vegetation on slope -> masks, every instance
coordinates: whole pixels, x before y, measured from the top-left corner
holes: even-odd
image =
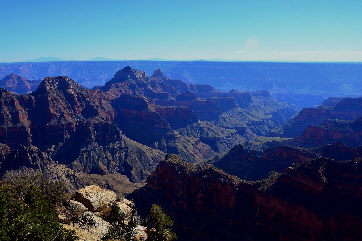
[[[59,241],[64,240],[76,240],[77,238],[73,232],[62,227],[58,222],[58,216],[55,207],[61,203],[64,199],[64,187],[61,183],[47,179],[40,171],[32,171],[28,169],[25,171],[11,172],[1,181],[0,188],[0,240],[54,240]]]

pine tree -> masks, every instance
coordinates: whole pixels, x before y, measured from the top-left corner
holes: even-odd
[[[177,240],[177,235],[173,232],[172,231],[170,227],[173,225],[174,221],[166,214],[164,212],[160,206],[156,204],[152,204],[152,206],[149,214],[148,217],[146,226],[147,226],[148,241],[170,241]]]

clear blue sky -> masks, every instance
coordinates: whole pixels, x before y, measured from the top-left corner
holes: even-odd
[[[146,59],[151,58],[178,59],[208,59],[217,58],[229,60],[264,61],[272,60],[283,61],[362,61],[362,0],[239,0],[235,1],[209,0],[0,0],[0,62],[15,62],[50,56],[65,59],[87,60],[97,57],[103,57],[113,59]]]

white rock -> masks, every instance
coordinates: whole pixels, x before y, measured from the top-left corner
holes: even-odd
[[[83,204],[79,202],[74,200],[70,200],[69,203],[70,208],[75,211],[78,212],[84,212],[88,210],[88,208],[83,205]]]
[[[101,187],[94,185],[92,185],[78,190],[75,194],[75,200],[79,202],[80,202],[91,211],[93,212],[97,211],[100,207],[104,207],[104,206],[108,207],[112,205],[117,199],[117,194],[112,191],[100,188]]]
[[[121,201],[117,202],[116,201],[116,205],[120,208],[120,212],[126,216],[126,217],[130,217],[132,214],[132,208],[128,205],[125,203]]]
[[[102,238],[107,234],[109,229],[111,226],[111,224],[101,218],[97,216],[93,213],[89,211],[86,211],[81,215],[79,219],[80,221],[74,225],[77,226],[77,227],[87,231],[90,235],[98,237],[101,239]]]
[[[143,241],[147,239],[148,236],[147,235],[146,230],[147,228],[143,226],[139,225],[135,227],[133,231],[133,237],[137,240]]]

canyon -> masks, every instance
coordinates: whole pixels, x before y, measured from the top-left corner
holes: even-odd
[[[359,240],[362,233],[360,204],[361,200],[361,160],[338,161],[321,156],[286,168],[281,174],[273,173],[263,180],[255,181],[247,181],[228,174],[210,165],[198,166],[185,162],[176,155],[168,154],[165,161],[161,162],[154,173],[149,177],[147,185],[135,191],[131,196],[139,207],[148,207],[152,202],[163,206],[165,210],[175,221],[174,229],[181,240],[306,240]]]
[[[127,66],[115,72],[113,78],[99,82],[91,90],[67,76],[47,77],[42,81],[31,81],[26,79],[39,79],[35,71],[25,77],[15,74],[5,76],[0,94],[0,173],[21,168],[30,168],[40,170],[50,178],[63,181],[70,193],[89,185],[98,185],[111,190],[134,201],[140,214],[145,216],[152,204],[159,204],[175,222],[174,229],[180,240],[358,240],[362,233],[360,204],[362,191],[360,187],[362,124],[362,97],[330,97],[317,106],[300,109],[295,105],[281,101],[289,98],[266,90],[244,91],[237,90],[221,91],[212,85],[190,81],[191,76],[195,76],[192,64],[161,63],[170,67],[167,73],[153,67],[153,63],[139,63],[154,71],[150,77],[146,72]],[[47,64],[25,63],[16,67],[3,65],[0,70],[26,74],[30,67],[39,70]],[[72,74],[78,63],[59,63],[50,63],[56,70],[62,64],[64,73]],[[186,66],[190,72],[179,79],[170,77],[179,75],[170,71]],[[196,63],[207,71],[216,63]],[[114,69],[113,63],[106,63],[109,69]],[[217,63],[220,68],[228,66]]]
[[[117,72],[112,79],[103,86],[90,89],[85,88],[67,76],[47,77],[41,82],[36,90],[26,95],[20,95],[2,88],[0,94],[0,141],[3,145],[4,155],[1,172],[22,166],[37,167],[40,161],[32,161],[32,155],[36,152],[35,160],[43,158],[47,162],[65,165],[75,171],[87,174],[107,175],[120,173],[127,176],[132,182],[143,182],[163,159],[166,153],[175,153],[191,163],[197,163],[225,153],[235,145],[267,133],[273,128],[282,126],[295,112],[296,108],[289,104],[276,101],[267,91],[249,92],[221,92],[208,85],[190,84],[166,77],[161,70],[156,70],[150,78],[145,72],[133,69],[128,66]],[[24,157],[29,156],[28,160],[14,157],[20,149]]]

